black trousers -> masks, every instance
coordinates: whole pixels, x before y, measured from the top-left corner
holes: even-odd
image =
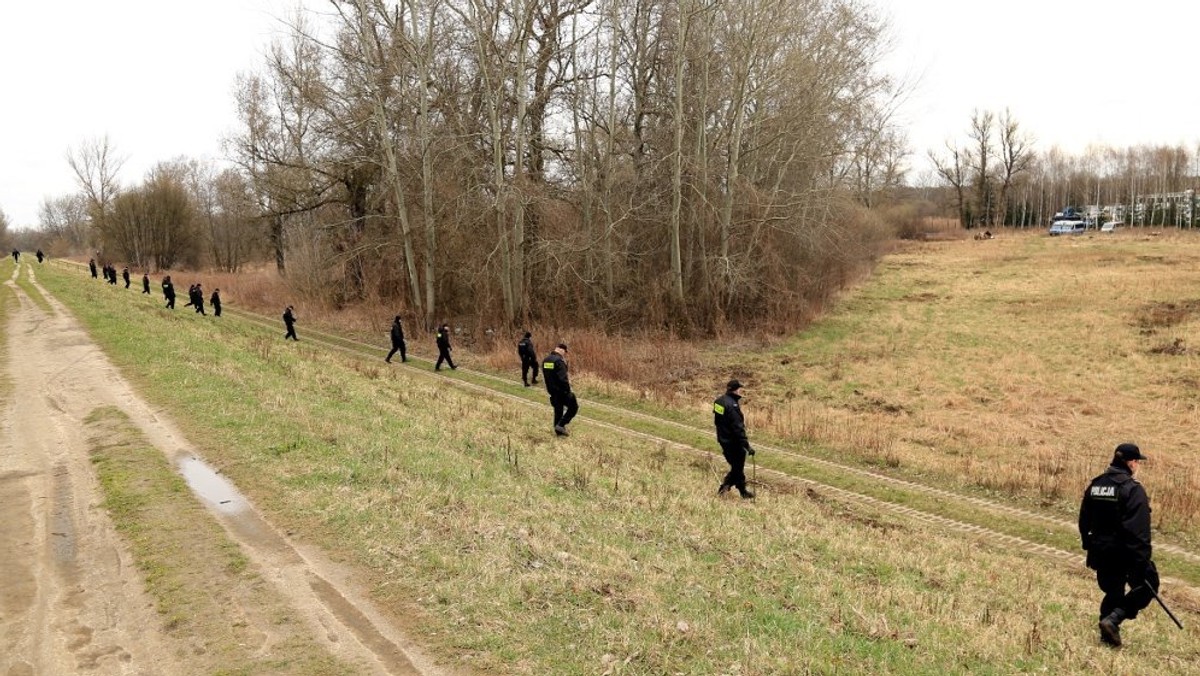
[[[532,383],[535,384],[538,382],[537,376],[539,367],[537,360],[522,359],[522,379],[523,383],[528,384],[530,383],[529,376],[532,370]]]
[[[220,303],[213,303],[214,316],[219,317],[221,316],[221,307]]]
[[[1100,567],[1096,569],[1097,583],[1104,595],[1100,607],[1101,620],[1117,608],[1123,609],[1126,619],[1132,619],[1153,600],[1154,596],[1147,584],[1152,585],[1154,591],[1158,590],[1160,582],[1155,564],[1151,562],[1145,573],[1145,580],[1141,579],[1142,570],[1133,571],[1123,565]],[[1127,594],[1126,585],[1130,588]]]
[[[385,360],[390,362],[391,358],[399,351],[401,355],[402,361],[407,361],[406,356],[406,346],[404,341],[400,341],[399,343],[393,343],[392,349],[388,354]]]
[[[450,354],[450,350],[443,348],[439,348],[439,355],[435,365],[435,370],[440,368],[443,362],[444,362],[452,369],[456,368],[453,362]]]
[[[298,339],[294,328],[294,324],[288,323],[290,324],[286,324],[287,332],[285,335],[285,339],[290,338],[294,340],[298,341]]]
[[[554,425],[564,427],[570,423],[577,413],[579,408],[576,396],[572,393],[560,394],[552,393],[550,396],[550,402],[554,411]]]
[[[730,470],[723,480],[722,485],[735,487],[741,492],[746,491],[746,478],[744,472],[744,468],[746,456],[745,446],[721,443],[723,454],[730,466]]]

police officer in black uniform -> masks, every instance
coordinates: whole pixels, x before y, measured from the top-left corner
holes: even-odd
[[[195,309],[195,312],[205,316],[206,314],[204,307],[204,295],[201,282],[194,285],[194,295],[192,303]]]
[[[143,274],[142,282],[143,294],[150,294],[150,280],[148,276],[148,272]]]
[[[285,324],[286,330],[285,339],[290,338],[294,341],[298,341],[294,326],[295,326],[296,320],[293,311],[293,306],[288,305],[285,309],[282,318]]]
[[[557,436],[569,436],[567,426],[578,412],[578,401],[571,389],[568,373],[568,365],[564,358],[569,349],[565,343],[560,343],[542,362],[543,378],[554,412],[554,429]]]
[[[98,278],[97,269],[96,263],[94,258],[89,259],[89,268],[91,276],[94,280]]]
[[[124,283],[124,288],[130,288],[131,279],[128,267],[123,268],[122,276]]]
[[[531,383],[529,377],[532,372],[532,384],[537,385],[538,361],[536,355],[536,349],[532,340],[530,332],[525,332],[524,336],[518,343],[518,355],[521,360],[522,378],[524,386],[529,387]]]
[[[452,360],[450,353],[452,349],[450,342],[450,328],[448,324],[443,324],[437,329],[436,336],[436,343],[439,354],[435,366],[435,370],[440,370],[443,362],[447,363],[452,370],[457,368]]]
[[[39,263],[39,264],[43,263],[45,256],[42,250],[39,248],[36,252],[36,256]]]
[[[1141,461],[1146,459],[1136,444],[1122,443],[1116,447],[1113,459],[1106,471],[1092,481],[1084,493],[1080,510],[1078,526],[1083,547],[1087,552],[1086,565],[1096,571],[1097,583],[1104,595],[1100,605],[1099,629],[1101,641],[1114,647],[1121,646],[1120,625],[1124,620],[1133,619],[1152,601],[1159,585],[1159,577],[1152,559],[1151,530],[1151,510],[1146,492],[1134,476]]]
[[[396,314],[390,332],[390,336],[392,347],[384,361],[390,363],[392,358],[397,351],[401,353],[402,362],[407,362],[406,353],[406,345],[401,316]]]
[[[164,277],[161,283],[163,294],[166,302],[165,309],[174,309],[175,305],[176,295],[170,275]]]
[[[210,302],[213,307],[215,317],[221,317],[221,298],[219,292],[219,288],[215,288],[210,298]]]
[[[746,481],[744,470],[746,455],[755,453],[754,449],[750,447],[746,434],[743,414],[740,405],[742,384],[734,378],[727,385],[726,392],[715,400],[713,407],[717,440],[731,469],[718,489],[718,496],[727,492],[735,486],[743,499],[753,498],[754,494],[746,488]]]

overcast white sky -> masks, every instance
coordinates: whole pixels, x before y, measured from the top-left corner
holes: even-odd
[[[1171,0],[1147,0],[1108,2],[1089,0],[1013,0],[974,2],[967,0],[871,0],[892,23],[895,46],[887,64],[894,73],[909,75],[915,87],[900,114],[914,151],[914,174],[928,165],[922,159],[928,149],[942,148],[947,139],[965,139],[973,109],[1000,111],[1007,109],[1036,139],[1036,150],[1044,151],[1055,145],[1072,154],[1083,154],[1090,144],[1122,146],[1183,143],[1193,148],[1200,139],[1200,83],[1196,82],[1199,43],[1191,36],[1200,25],[1200,2]]]
[[[42,197],[72,192],[76,188],[64,155],[68,148],[105,134],[127,160],[121,180],[135,184],[155,162],[179,156],[221,158],[220,137],[235,126],[233,91],[235,73],[257,67],[264,49],[296,0],[208,0],[192,2],[165,0],[6,0],[0,3],[0,205],[15,226],[34,225]],[[1081,154],[1090,142],[1116,145],[1195,143],[1200,139],[1200,83],[1196,82],[1195,30],[1200,26],[1200,3],[1163,0],[1112,3],[1078,0],[1007,0],[987,3],[964,0],[870,0],[892,21],[894,46],[886,68],[912,81],[912,91],[899,114],[914,150],[915,179],[924,167],[924,153],[951,138],[963,138],[974,108],[1002,111],[1006,106],[1045,150],[1054,145]]]

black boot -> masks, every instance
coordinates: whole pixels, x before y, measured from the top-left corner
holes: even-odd
[[[740,494],[742,499],[751,499],[755,497],[755,494],[749,490],[739,487]]]
[[[1115,647],[1120,647],[1122,644],[1119,627],[1120,623],[1125,619],[1125,614],[1122,608],[1117,608],[1099,622],[1099,628],[1102,642]]]
[[[718,490],[718,495],[722,495],[729,492],[732,487],[728,484],[722,483]]]

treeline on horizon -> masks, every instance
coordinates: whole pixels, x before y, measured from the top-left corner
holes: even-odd
[[[119,185],[120,154],[107,138],[90,140],[67,152],[81,192],[44,200],[38,234],[51,254],[84,253],[146,271],[208,267],[235,273],[248,264],[272,263],[295,292],[335,307],[382,301],[429,326],[453,316],[499,325],[536,323],[711,333],[726,325],[794,327],[872,265],[894,236],[921,236],[930,217],[957,214],[963,226],[1044,223],[1057,207],[1086,203],[1092,185],[1133,186],[1114,166],[1135,167],[1137,188],[1183,184],[1185,177],[1151,179],[1163,164],[1147,148],[1127,151],[1138,162],[1097,167],[1054,151],[1040,157],[1007,113],[982,133],[977,112],[969,137],[943,187],[905,188],[906,139],[892,118],[902,87],[878,72],[887,36],[882,19],[853,0],[522,0],[511,2],[357,0],[295,15],[258,70],[241,75],[235,91],[240,127],[224,141],[231,168],[182,157],[156,165],[137,186]]]
[[[927,152],[942,187],[926,191],[925,198],[937,202],[942,213],[954,214],[964,228],[1012,226],[1019,227],[1046,227],[1057,212],[1068,206],[1096,205],[1102,207],[1120,205],[1129,216],[1128,225],[1147,226],[1195,227],[1200,216],[1193,194],[1190,199],[1182,195],[1200,183],[1200,142],[1193,148],[1181,145],[1149,145],[1121,148],[1094,145],[1080,155],[1069,154],[1056,147],[1040,154],[1011,111],[997,112],[976,109],[971,116],[964,136],[948,140],[942,149]]]

